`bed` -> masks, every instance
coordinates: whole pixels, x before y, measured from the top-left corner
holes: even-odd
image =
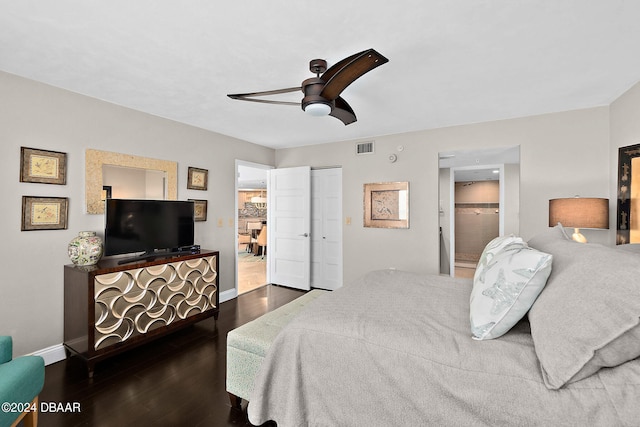
[[[248,408],[249,421],[257,425],[272,419],[279,426],[469,425],[504,426],[640,426],[640,254],[597,245],[582,245],[568,240],[559,226],[527,242],[503,238],[492,251],[488,244],[473,281],[391,270],[373,271],[360,279],[312,302],[278,334],[270,348],[254,384]],[[482,280],[487,283],[483,294],[504,305],[505,295],[496,295],[496,283],[510,282],[506,265],[496,268],[505,259],[517,275],[540,276],[534,290],[527,289],[534,279],[524,280],[505,313],[499,314],[491,328],[474,327],[474,303],[482,298],[474,294]],[[516,261],[523,250],[528,258],[537,257],[533,267],[524,270]],[[476,324],[485,325],[484,317],[475,313]]]

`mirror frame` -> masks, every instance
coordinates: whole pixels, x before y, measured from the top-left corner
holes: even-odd
[[[103,175],[102,173],[103,165],[110,165],[142,169],[165,171],[167,180],[167,200],[177,200],[177,162],[150,158],[120,153],[102,151],[91,149],[87,149],[85,155],[85,188],[86,210],[88,214],[100,214],[104,213],[104,201],[101,197],[103,184]]]
[[[631,184],[632,174],[632,159],[640,156],[640,144],[628,146],[619,148],[618,171],[617,204],[616,226],[617,230],[616,237],[616,245],[634,243],[630,241],[630,219],[632,200]]]

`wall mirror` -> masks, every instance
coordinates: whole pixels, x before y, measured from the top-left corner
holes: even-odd
[[[160,199],[177,200],[177,162],[149,158],[119,153],[87,149],[85,155],[85,193],[87,213],[94,214],[104,213],[104,200],[106,196],[105,188],[110,188],[110,196],[115,198]]]
[[[640,243],[640,222],[639,218],[640,204],[640,144],[619,148],[618,177],[618,186],[617,191],[618,195],[617,206],[617,227],[616,244]]]

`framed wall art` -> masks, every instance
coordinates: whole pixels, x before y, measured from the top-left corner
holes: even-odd
[[[197,221],[206,221],[207,219],[207,204],[208,204],[207,200],[187,199],[194,202],[194,213],[195,211],[194,220]]]
[[[25,147],[21,147],[20,172],[20,182],[25,182],[66,185],[66,153],[31,148]]]
[[[187,187],[188,189],[203,190],[207,190],[208,176],[208,170],[192,167],[188,167],[188,178]]]
[[[44,197],[22,196],[22,216],[21,231],[40,230],[48,230],[67,229],[68,211],[68,198],[56,197]]]
[[[409,228],[409,182],[392,182],[390,183],[376,183],[364,184],[364,227],[389,228],[395,228],[404,229]]]
[[[640,144],[629,146],[619,148],[617,202],[617,211],[616,218],[617,227],[616,244],[640,243]]]

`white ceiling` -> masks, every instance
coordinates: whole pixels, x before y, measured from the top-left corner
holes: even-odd
[[[605,105],[640,80],[640,2],[628,0],[413,0],[386,1],[358,0],[293,1],[275,0],[210,1],[141,0],[0,0],[0,70],[152,114],[274,148],[331,142]],[[226,94],[294,87],[310,76],[308,61],[320,57],[332,64],[349,55],[373,47],[390,60],[349,86],[342,94],[355,111],[359,121],[346,127],[333,117],[309,118],[297,107],[251,103],[227,99]]]

